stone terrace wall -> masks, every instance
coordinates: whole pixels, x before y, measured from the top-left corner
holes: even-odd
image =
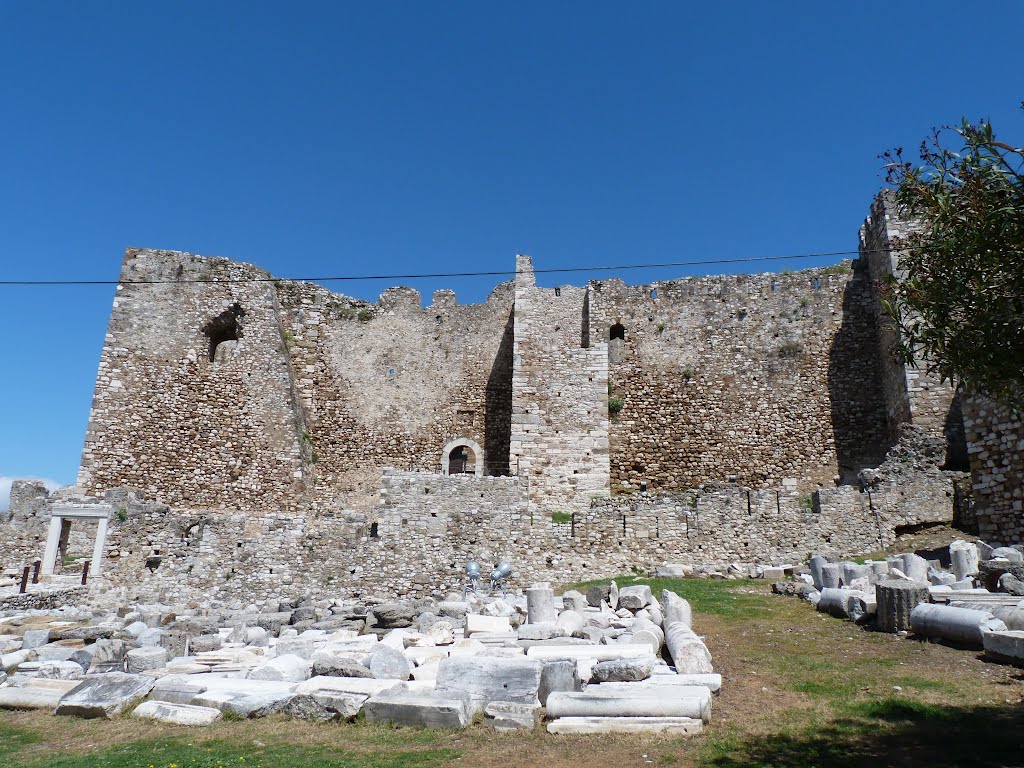
[[[258,510],[270,508],[292,510],[302,508],[306,488],[301,419],[294,396],[275,289],[271,282],[231,282],[268,276],[252,265],[173,252],[129,249],[125,254],[120,280],[166,281],[158,284],[118,286],[102,354],[77,484],[87,494],[100,495],[109,488],[129,485],[170,504],[210,508]],[[210,360],[210,340],[203,328],[237,303],[241,307],[240,338],[220,345],[215,362]]]
[[[984,398],[970,397],[965,399],[964,422],[969,447],[978,530],[981,537],[1005,544],[1024,543],[1024,422],[1007,408]]]
[[[513,587],[548,580],[561,583],[616,575],[636,567],[646,571],[668,562],[698,566],[724,563],[799,561],[815,550],[841,556],[876,550],[892,543],[897,528],[931,522],[949,523],[954,516],[951,473],[921,473],[913,482],[880,480],[865,494],[848,486],[810,494],[727,485],[674,494],[634,494],[594,500],[589,508],[572,512],[569,522],[557,523],[530,501],[524,479],[500,477],[442,476],[431,473],[388,470],[383,475],[379,504],[370,515],[350,510],[313,519],[303,515],[274,514],[258,517],[169,508],[118,490],[107,495],[117,514],[112,517],[101,587],[122,587],[133,599],[173,602],[209,599],[255,600],[304,594],[339,593],[424,596],[462,589],[464,563],[475,559],[488,569],[503,558],[514,565]],[[0,564],[12,550],[14,535],[0,542]]]
[[[379,483],[382,466],[393,466],[426,471],[440,470],[442,449],[451,439],[468,438],[481,446],[485,455],[472,457],[477,462],[484,461],[488,475],[508,474],[512,352],[512,284],[499,285],[484,304],[459,305],[453,292],[437,291],[429,308],[422,307],[419,292],[408,288],[389,288],[375,305],[350,299],[313,284],[278,282],[286,339],[304,415],[320,508],[355,505],[368,510]]]
[[[609,377],[612,394],[625,404],[610,426],[611,476],[615,488],[659,490],[682,489],[731,479],[754,487],[774,487],[787,478],[797,479],[802,490],[831,484],[837,475],[849,483],[861,468],[878,464],[886,451],[885,412],[876,371],[877,347],[870,290],[866,275],[847,264],[834,268],[789,273],[696,278],[629,287],[617,279],[589,284],[589,335],[592,340],[608,341],[614,324],[623,326],[625,339],[610,341]]]
[[[586,336],[587,289],[568,286],[555,289],[536,288],[530,257],[517,257],[512,404],[511,462],[514,471],[528,479],[530,499],[550,512],[586,506],[594,495],[607,495],[609,484],[608,444],[608,376],[607,347],[603,342],[589,346]]]

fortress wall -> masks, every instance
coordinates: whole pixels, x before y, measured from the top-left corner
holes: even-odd
[[[937,433],[946,433],[956,464],[964,466],[966,461],[959,400],[950,384],[941,382],[937,376],[926,371],[924,365],[908,365],[898,359],[895,352],[898,330],[892,320],[885,314],[881,301],[886,280],[894,274],[899,275],[899,251],[890,249],[899,238],[921,231],[923,223],[900,213],[897,209],[891,191],[882,191],[872,203],[870,213],[860,231],[861,260],[868,266],[874,302],[874,311],[880,342],[877,362],[882,384],[890,442],[895,442],[900,424],[909,422]]]
[[[981,397],[968,397],[964,404],[964,423],[969,449],[978,532],[983,539],[1005,544],[1024,543],[1024,419],[1007,409]]]
[[[549,513],[587,505],[593,495],[607,495],[609,482],[608,455],[608,379],[607,346],[602,343],[584,347],[587,289],[569,286],[552,289],[536,288],[530,257],[517,257],[512,395],[511,461],[513,472],[527,478],[530,499]]]
[[[616,279],[589,285],[590,339],[608,341],[611,327],[619,323],[624,329],[624,341],[609,340],[609,377],[611,394],[624,404],[610,425],[611,475],[613,488],[663,490],[695,487],[705,482],[732,480],[754,487],[770,487],[794,478],[802,489],[831,484],[837,474],[849,483],[863,466],[877,465],[885,453],[885,419],[876,372],[877,346],[869,285],[863,272],[852,273],[849,263],[839,267],[790,273],[691,278],[631,287]]]
[[[139,600],[174,602],[211,599],[259,599],[310,594],[439,595],[462,590],[465,562],[476,559],[486,571],[502,559],[514,565],[511,587],[524,587],[536,581],[563,583],[652,569],[667,562],[694,566],[803,561],[811,551],[841,556],[876,551],[893,543],[898,526],[953,520],[950,473],[923,472],[893,484],[884,478],[868,494],[847,486],[811,494],[727,485],[674,494],[631,494],[593,500],[588,507],[571,513],[569,522],[556,522],[530,501],[524,478],[441,476],[432,473],[385,470],[378,505],[369,515],[351,510],[315,517],[277,512],[256,517],[167,507],[117,490],[107,496],[114,509],[103,568],[105,583]],[[5,524],[0,541],[0,566],[18,566],[20,528]]]
[[[121,280],[168,281],[149,285],[122,284],[118,287],[103,348],[77,485],[87,494],[100,495],[107,489],[122,486],[137,487],[150,497],[171,504],[213,509],[262,510],[297,510],[303,508],[307,477],[301,442],[301,424],[296,405],[274,287],[271,282],[230,282],[239,279],[267,278],[267,274],[253,265],[174,252],[128,249],[122,266]],[[216,361],[210,361],[210,339],[202,329],[236,303],[242,308],[240,339],[220,346]]]
[[[507,474],[511,407],[512,285],[499,285],[484,304],[459,305],[452,291],[438,291],[429,307],[422,307],[419,292],[408,288],[389,288],[375,304],[349,299],[316,285],[279,281],[278,294],[283,308],[285,334],[306,424],[305,439],[310,446],[320,507],[355,505],[365,509],[372,503],[384,465],[439,472],[443,447],[453,438],[468,438],[481,446],[486,456],[473,456],[475,462],[485,461],[488,474]]]

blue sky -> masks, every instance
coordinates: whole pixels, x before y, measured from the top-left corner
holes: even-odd
[[[989,115],[1003,135],[1019,144],[1023,135],[1019,3],[986,3],[983,19],[962,3],[497,3],[23,2],[0,0],[0,147],[0,279],[115,279],[127,245],[178,249],[254,262],[280,276],[512,269],[514,253],[530,253],[538,267],[594,266],[855,249],[857,230],[881,181],[877,154],[894,145],[914,148],[931,125]],[[31,475],[73,482],[113,291],[112,287],[0,288],[0,505],[6,478]],[[407,281],[425,293],[449,286],[466,302],[483,300],[496,278]],[[710,270],[624,272],[627,281],[642,282]],[[373,299],[389,284],[369,281],[337,289]],[[837,260],[759,266],[780,270]],[[541,282],[586,282],[582,273]]]

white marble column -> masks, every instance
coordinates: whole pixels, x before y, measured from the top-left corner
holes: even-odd
[[[41,575],[48,576],[53,574],[62,526],[62,518],[58,516],[51,516],[50,522],[41,570]]]
[[[98,527],[92,557],[90,572],[91,576],[99,576],[101,571],[102,557],[104,550],[108,524],[108,519],[104,517],[98,520]]]

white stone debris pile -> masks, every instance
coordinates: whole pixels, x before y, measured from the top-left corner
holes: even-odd
[[[773,592],[796,595],[812,603],[820,611],[883,631],[983,651],[991,659],[1024,667],[1024,545],[1003,546],[957,539],[944,551],[931,551],[923,554],[905,553],[882,560],[861,562],[834,562],[819,554],[810,558],[805,569],[788,565],[762,569],[773,578],[780,572],[791,580],[774,582]]]
[[[521,594],[450,596],[443,600],[298,600],[202,607],[131,605],[115,610],[68,606],[53,609],[0,612],[0,709],[34,709],[89,718],[113,718],[128,710],[135,717],[191,726],[209,725],[226,714],[254,719],[273,714],[311,720],[352,720],[362,711],[367,721],[461,729],[480,717],[497,731],[536,729],[545,718],[550,733],[656,732],[698,734],[710,719],[712,696],[722,686],[704,641],[692,628],[692,610],[687,600],[667,590],[657,597],[646,584],[619,587],[613,582],[584,593],[569,591],[558,597],[547,584],[536,584]]]

